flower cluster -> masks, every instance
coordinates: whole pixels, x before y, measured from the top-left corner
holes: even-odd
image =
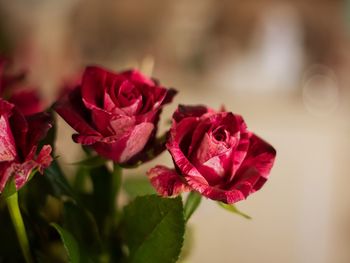
[[[87,67],[80,78],[64,85],[58,98],[52,106],[46,109],[36,89],[29,88],[25,80],[26,74],[11,72],[8,61],[0,60],[0,218],[10,215],[19,242],[15,246],[0,243],[0,262],[135,262],[174,263],[179,258],[184,239],[186,223],[200,203],[202,196],[218,202],[222,207],[242,215],[233,205],[260,189],[268,179],[276,154],[273,147],[248,129],[242,117],[222,109],[218,111],[203,105],[179,105],[173,114],[171,128],[162,135],[158,135],[158,127],[163,107],[172,101],[177,92],[173,89],[164,87],[156,80],[150,78],[135,70],[116,73],[97,66]],[[61,117],[76,131],[72,136],[73,141],[83,146],[85,157],[82,161],[73,163],[78,167],[72,177],[67,177],[58,160],[52,157],[55,143],[55,112]],[[122,180],[122,169],[135,167],[156,157],[167,149],[174,163],[173,169],[160,164],[148,171],[144,179],[128,189],[127,178]],[[13,227],[6,227],[7,220],[1,220],[0,236],[6,236],[1,240],[11,240]],[[118,198],[121,189],[125,190],[127,203],[121,210]],[[68,258],[59,258],[62,250],[52,251],[62,242]],[[22,250],[22,255],[6,248],[19,246]],[[189,192],[185,201],[178,196],[184,192]],[[137,192],[148,187],[148,193]],[[37,171],[46,176],[33,176]],[[9,213],[5,212],[3,207],[9,208]],[[26,235],[26,227],[31,235]],[[1,205],[4,200],[8,206]],[[20,189],[20,199],[17,193]]]
[[[159,165],[149,171],[148,176],[152,184],[160,195],[165,196],[177,195],[184,191],[196,191],[209,198],[231,204],[246,198],[250,194],[260,189],[266,181],[273,164],[276,153],[273,147],[247,129],[245,122],[241,116],[225,111],[217,112],[205,106],[188,106],[180,105],[173,115],[172,124],[167,141],[166,146],[174,161],[175,169],[171,169]],[[99,154],[118,163],[125,163],[131,160],[139,159],[152,148],[156,148],[155,137],[160,113],[163,105],[170,102],[176,93],[173,89],[166,89],[157,82],[148,78],[137,71],[128,71],[120,73],[113,73],[99,67],[88,67],[85,71],[81,83],[56,103],[55,109],[78,133],[73,135],[73,141],[90,146]]]

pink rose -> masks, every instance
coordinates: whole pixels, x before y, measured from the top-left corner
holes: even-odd
[[[273,147],[248,130],[242,117],[230,112],[216,112],[203,106],[184,106],[180,105],[173,116],[173,122],[170,132],[170,136],[166,146],[173,158],[175,169],[170,169],[163,166],[157,166],[149,171],[148,175],[152,184],[161,195],[166,196],[177,195],[183,191],[192,190],[196,191],[208,198],[230,204],[240,201],[261,188],[267,180],[275,158],[276,152]]]
[[[85,71],[82,80],[81,85],[79,85],[56,103],[55,109],[67,123],[75,129],[78,133],[73,135],[73,140],[78,143],[92,147],[99,155],[119,163],[125,163],[137,159],[146,152],[149,148],[154,146],[155,136],[160,113],[164,104],[171,102],[172,98],[176,94],[175,90],[162,87],[157,82],[146,77],[136,70],[119,73],[114,73],[98,67],[88,67]]]
[[[27,181],[32,171],[36,169],[42,173],[44,169],[50,165],[52,158],[50,155],[51,151],[51,145],[44,145],[38,152],[38,144],[40,140],[44,138],[51,127],[50,119],[48,115],[44,113],[39,113],[29,116],[24,116],[22,112],[15,105],[0,98],[0,193],[2,192],[6,184],[11,177],[14,177],[17,190],[21,188]]]

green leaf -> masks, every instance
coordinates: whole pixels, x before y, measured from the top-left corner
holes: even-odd
[[[133,199],[137,197],[138,196],[145,195],[156,194],[155,190],[154,189],[150,183],[148,178],[144,176],[145,177],[126,177],[123,183],[123,187],[128,196]]]
[[[232,213],[238,214],[239,215],[247,219],[253,219],[250,216],[242,212],[234,205],[230,205],[222,202],[218,202],[219,206],[220,206],[226,210]]]
[[[76,239],[79,243],[80,247],[91,257],[98,254],[101,250],[101,242],[100,237],[98,231],[97,225],[92,215],[85,209],[77,205],[72,202],[65,202],[63,212],[64,226]]]
[[[73,163],[72,164],[72,165],[76,165],[81,166],[88,168],[94,168],[99,167],[103,165],[108,161],[102,157],[98,155],[97,155],[95,156],[88,157],[83,160]]]
[[[15,193],[16,193],[17,190],[16,189],[15,180],[13,176],[7,181],[9,182],[7,182],[3,191],[1,194],[1,197],[5,199],[9,197]]]
[[[193,191],[191,192],[190,192],[185,203],[184,208],[184,216],[186,223],[190,218],[192,214],[193,214],[200,204],[202,196],[198,193],[194,191]]]
[[[80,261],[80,252],[79,247],[77,242],[71,233],[57,224],[55,223],[51,223],[50,225],[56,229],[60,236],[67,253],[69,260],[69,262],[74,263],[79,263]]]
[[[183,216],[183,209],[181,197],[173,198],[162,198],[155,195],[148,196],[138,197],[124,209],[124,216],[121,228],[123,232],[123,237],[126,243],[129,253],[127,262],[134,263],[173,263],[177,261],[183,244],[185,227],[185,222]]]
[[[51,164],[45,171],[45,175],[46,177],[49,181],[53,189],[54,194],[58,197],[60,197],[64,196],[69,197],[75,200],[77,199],[72,189],[62,171],[56,159]]]

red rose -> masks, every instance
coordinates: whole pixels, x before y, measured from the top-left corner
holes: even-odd
[[[173,122],[170,132],[170,137],[166,145],[173,158],[175,169],[170,169],[163,166],[157,166],[148,172],[151,182],[160,195],[167,196],[175,195],[187,190],[194,190],[211,199],[220,201],[230,204],[240,201],[261,188],[267,180],[275,158],[276,152],[273,147],[248,130],[241,116],[228,112],[216,112],[203,106],[180,106],[173,116]]]
[[[71,126],[79,133],[72,136],[75,142],[90,146],[100,155],[119,163],[125,163],[136,158],[144,153],[154,140],[160,113],[163,105],[171,101],[176,92],[172,89],[167,89],[161,86],[156,82],[144,76],[136,70],[119,73],[113,73],[98,67],[88,67],[84,73],[81,84],[71,91],[65,97],[61,98],[55,106],[56,112]]]
[[[41,112],[45,109],[42,101],[39,95],[38,90],[27,86],[23,81],[25,78],[25,73],[21,72],[16,74],[8,72],[8,64],[7,60],[0,58],[0,97],[8,99],[11,103],[15,104],[18,109],[25,115],[29,115]]]
[[[48,167],[52,161],[51,152],[51,145],[44,145],[41,150],[37,153],[39,141],[44,138],[51,125],[49,116],[44,113],[40,113],[29,116],[24,116],[16,106],[0,98],[0,193],[2,192],[6,184],[11,177],[14,177],[17,190],[21,188],[27,181],[32,171],[37,169],[42,173],[44,168]]]

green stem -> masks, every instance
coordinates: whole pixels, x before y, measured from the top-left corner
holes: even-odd
[[[121,187],[122,179],[122,168],[116,163],[114,163],[113,169],[113,173],[112,184],[113,190],[111,191],[112,195],[112,200],[113,210],[111,211],[118,211],[118,205],[119,195]]]
[[[28,263],[32,263],[33,261],[30,253],[29,244],[24,224],[19,207],[18,202],[18,196],[17,192],[10,196],[6,199],[10,215],[15,228],[16,233],[19,241],[22,252],[26,262]]]

